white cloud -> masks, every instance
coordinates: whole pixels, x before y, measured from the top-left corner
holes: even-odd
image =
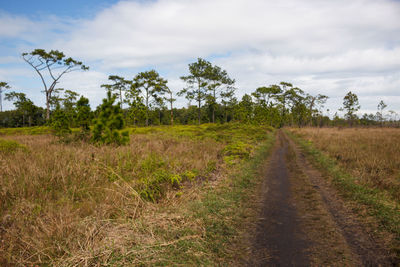
[[[178,77],[187,73],[187,64],[199,57],[205,57],[224,68],[236,79],[240,89],[239,94],[249,93],[259,86],[279,82],[283,80],[289,81],[311,93],[323,93],[335,98],[329,102],[332,107],[341,106],[341,98],[350,90],[357,92],[362,99],[382,98],[386,95],[399,96],[400,72],[400,2],[388,0],[357,0],[353,1],[291,0],[282,1],[246,0],[160,0],[156,1],[122,1],[109,8],[103,10],[90,20],[64,20],[53,18],[37,21],[9,16],[0,16],[0,22],[13,23],[13,29],[0,29],[0,36],[22,36],[28,33],[30,40],[38,47],[63,50],[68,55],[82,60],[95,70],[84,74],[75,74],[64,79],[65,86],[76,88],[87,88],[88,95],[98,101],[98,92],[104,93],[98,86],[105,82],[106,74],[122,74],[131,77],[135,72],[155,67],[169,79],[171,87],[177,92],[184,86]],[[366,109],[374,109],[373,101],[365,100]],[[37,35],[45,37],[43,42]],[[389,108],[400,110],[399,106]],[[186,102],[180,99],[181,106]]]

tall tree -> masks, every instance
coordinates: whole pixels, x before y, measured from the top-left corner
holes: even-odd
[[[384,117],[383,110],[387,107],[387,103],[386,105],[382,99],[377,106],[378,110],[377,115],[378,119],[380,122],[381,126],[383,126]]]
[[[343,109],[347,111],[345,115],[346,119],[349,120],[351,126],[352,126],[355,118],[355,112],[357,112],[360,108],[359,102],[358,100],[358,96],[350,91],[349,91],[345,97],[343,99]]]
[[[30,99],[28,99],[24,93],[11,92],[5,94],[5,100],[11,101],[15,101],[13,103],[22,116],[22,125],[25,126],[25,121],[26,115],[28,118],[28,125],[31,126],[32,122],[32,118],[35,114],[35,112],[39,109],[33,103]]]
[[[286,109],[287,101],[287,97],[289,93],[287,91],[294,86],[290,83],[284,82],[280,82],[281,87],[282,85],[281,93],[277,98],[277,99],[281,104],[282,109],[281,114],[281,127],[286,121],[286,117],[287,107]]]
[[[47,52],[43,49],[36,49],[29,53],[22,53],[22,57],[24,61],[28,63],[37,73],[39,75],[44,87],[44,91],[46,96],[46,120],[49,120],[50,116],[50,100],[55,87],[60,80],[62,76],[73,71],[80,70],[86,71],[90,68],[86,66],[81,62],[76,60],[70,57],[66,57],[63,52],[56,50],[52,50],[49,52]],[[46,77],[48,80],[46,83]]]
[[[130,87],[132,82],[125,79],[125,78],[115,75],[110,75],[107,79],[113,82],[113,84],[104,84],[100,86],[104,88],[108,91],[115,92],[119,98],[120,102],[120,106],[122,110],[123,100],[123,92],[126,92]]]
[[[3,105],[2,107],[2,95],[5,89],[6,90],[11,88],[8,84],[7,82],[0,82],[0,112],[4,111],[2,109]]]
[[[224,112],[225,122],[228,122],[228,109],[231,110],[232,110],[233,106],[237,104],[237,100],[235,97],[235,88],[233,87],[228,86],[227,88],[220,93],[221,99],[222,104],[224,108]]]
[[[77,112],[76,121],[78,126],[80,127],[83,132],[88,132],[90,128],[89,129],[91,114],[91,109],[89,103],[89,99],[82,96],[81,96],[79,100],[77,101],[76,106]]]
[[[281,93],[282,92],[281,88],[277,85],[272,85],[268,87],[261,87],[257,88],[255,92],[252,93],[252,96],[256,98],[257,104],[259,104],[265,107],[269,107],[268,106],[272,97],[277,95]]]
[[[187,85],[187,87],[181,90],[177,95],[184,95],[189,101],[194,100],[197,102],[198,106],[197,105],[198,111],[198,124],[202,123],[201,122],[201,111],[202,103],[205,99],[207,95],[208,87],[210,81],[209,79],[212,67],[211,63],[203,59],[198,58],[197,62],[192,63],[188,65],[190,74],[189,75],[180,77]]]
[[[135,87],[133,83],[132,83],[128,90],[125,93],[125,101],[129,106],[129,113],[134,125],[136,125],[137,121],[144,115],[145,111],[145,107],[143,103],[143,99],[141,95],[141,91],[140,88]]]
[[[213,66],[209,68],[208,69],[209,73],[207,74],[208,76],[209,81],[208,90],[211,92],[208,96],[208,100],[210,103],[212,110],[212,122],[215,123],[215,110],[217,103],[217,99],[219,96],[221,90],[225,87],[229,86],[233,89],[234,89],[233,84],[234,86],[235,80],[230,78],[226,70],[222,70],[219,66]]]
[[[308,105],[309,124],[311,125],[312,123],[312,118],[313,118],[315,114],[319,114],[320,110],[321,109],[322,109],[328,98],[329,97],[321,94],[314,96],[307,94],[306,99],[305,99]]]
[[[146,110],[146,126],[150,125],[149,124],[149,112],[150,102],[152,99],[155,103],[160,95],[164,95],[167,90],[167,80],[162,78],[157,71],[153,70],[141,72],[134,77],[133,82],[133,86],[138,90],[143,90],[144,97]]]
[[[173,98],[173,93],[171,89],[169,88],[166,89],[166,90],[168,94],[168,97],[165,97],[165,100],[169,102],[170,106],[170,124],[173,125],[174,121],[173,106],[173,102],[177,101],[175,100],[177,99]]]
[[[246,94],[245,94],[239,103],[236,108],[236,118],[238,118],[241,122],[246,123],[252,122],[253,114],[253,106],[254,104],[250,95]]]

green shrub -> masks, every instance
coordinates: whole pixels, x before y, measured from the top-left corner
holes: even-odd
[[[65,136],[71,133],[71,129],[69,128],[70,120],[64,110],[63,110],[58,106],[55,111],[52,117],[52,121],[51,125],[55,135],[58,136]]]
[[[99,115],[94,121],[94,126],[92,132],[92,139],[94,143],[103,144],[112,144],[123,145],[129,142],[129,131],[121,131],[124,127],[124,122],[122,110],[119,104],[114,105],[114,103],[116,96],[111,94],[110,90],[107,94],[107,98],[103,99],[103,103],[100,107]]]

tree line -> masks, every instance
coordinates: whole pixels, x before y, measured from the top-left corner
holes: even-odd
[[[36,49],[31,52],[22,54],[23,60],[33,68],[42,82],[46,103],[45,108],[36,106],[24,93],[12,91],[11,86],[5,82],[0,82],[0,127],[14,127],[44,125],[52,125],[61,132],[68,132],[70,128],[80,127],[87,130],[92,126],[100,130],[96,123],[105,123],[109,120],[106,116],[113,116],[115,129],[119,129],[121,125],[133,125],[137,126],[214,123],[238,122],[264,124],[275,127],[292,126],[306,126],[383,125],[396,124],[398,117],[394,111],[384,112],[387,106],[382,100],[378,105],[377,114],[365,114],[361,117],[356,116],[360,106],[356,93],[348,92],[343,101],[343,106],[339,111],[345,112],[342,118],[336,112],[332,119],[322,112],[328,97],[322,94],[312,95],[287,82],[257,88],[250,94],[246,94],[239,99],[235,94],[237,90],[234,79],[223,69],[202,58],[188,65],[188,74],[179,78],[187,84],[181,91],[173,92],[168,86],[168,81],[155,70],[142,71],[130,79],[117,75],[109,75],[107,84],[100,85],[107,93],[107,97],[94,111],[90,107],[88,99],[71,90],[56,87],[62,77],[73,71],[86,71],[90,69],[80,61],[65,56],[63,52],[56,50],[46,51],[42,49]],[[188,107],[177,108],[173,106],[177,96],[184,96],[188,101]],[[3,92],[5,100],[14,102],[15,110],[2,111]]]

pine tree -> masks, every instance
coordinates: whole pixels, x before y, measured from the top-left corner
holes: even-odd
[[[60,105],[58,105],[55,110],[53,114],[52,121],[51,125],[54,131],[55,135],[62,137],[67,135],[71,133],[71,129],[69,127],[69,120],[68,116],[64,110],[62,109]]]
[[[89,127],[91,114],[91,111],[88,99],[82,96],[79,99],[76,104],[77,112],[76,118],[77,124],[81,129],[84,133],[85,132],[89,131]]]
[[[119,132],[124,128],[124,122],[122,110],[118,102],[115,106],[114,103],[117,95],[112,95],[110,90],[108,91],[106,100],[105,98],[99,109],[99,113],[98,117],[94,121],[94,126],[92,132],[92,138],[93,142],[101,144],[112,144],[123,145],[129,142],[129,136],[128,131]]]

